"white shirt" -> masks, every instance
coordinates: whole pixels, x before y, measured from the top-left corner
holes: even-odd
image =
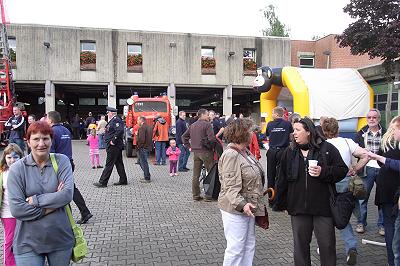
[[[1,218],[14,218],[11,213],[8,199],[8,195],[7,182],[9,170],[2,172],[3,178],[3,193],[1,209]]]
[[[337,137],[338,138],[327,139],[327,141],[336,147],[340,153],[341,157],[349,169],[352,163],[352,157],[355,150],[360,146],[352,140],[347,138]]]

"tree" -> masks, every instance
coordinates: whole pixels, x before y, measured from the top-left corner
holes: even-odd
[[[394,80],[398,80],[400,75],[399,62],[395,63],[396,60],[399,61],[400,53],[400,1],[396,0],[350,0],[349,4],[345,6],[343,10],[356,20],[348,26],[341,35],[336,37],[340,47],[350,47],[351,54],[356,55],[368,54],[372,58],[378,57],[384,60],[383,65],[389,86],[388,91],[388,102],[386,108],[386,117],[389,118],[391,111],[391,105],[393,77],[394,74]]]
[[[286,27],[286,25],[281,22],[277,16],[275,12],[275,8],[274,5],[270,4],[270,5],[261,10],[261,11],[263,15],[266,19],[268,23],[269,24],[267,28],[263,29],[262,30],[263,36],[270,36],[285,37],[289,37],[290,29]]]

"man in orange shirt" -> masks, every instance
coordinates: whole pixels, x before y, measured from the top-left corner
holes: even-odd
[[[165,119],[160,116],[156,116],[155,123],[153,131],[153,139],[155,142],[156,161],[155,165],[166,165],[166,143],[167,143],[169,139],[168,132],[168,126]]]

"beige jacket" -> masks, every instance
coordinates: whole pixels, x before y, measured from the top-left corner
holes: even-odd
[[[247,150],[246,152],[250,158],[251,163],[235,150],[228,148],[232,145],[230,143],[227,148],[223,153],[218,163],[219,177],[221,184],[221,189],[218,200],[218,206],[220,209],[230,213],[238,214],[242,214],[244,205],[249,202],[258,207],[257,208],[255,214],[257,216],[263,216],[265,213],[265,204],[261,202],[263,191],[262,177],[259,169],[263,169],[261,165],[251,153]]]

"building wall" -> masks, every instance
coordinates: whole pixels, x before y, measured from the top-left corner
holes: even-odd
[[[16,80],[29,82],[49,80],[57,82],[107,83],[112,81],[116,84],[167,84],[171,82],[177,84],[197,86],[211,85],[216,86],[224,86],[231,84],[238,86],[251,87],[254,77],[243,76],[243,48],[257,48],[258,57],[262,60],[256,64],[280,67],[290,64],[290,42],[289,38],[247,37],[207,35],[134,31],[50,26],[11,24],[8,30],[8,35],[16,37],[17,49],[17,61]],[[85,40],[96,41],[96,71],[80,71],[80,42]],[[127,47],[128,43],[142,43],[143,67],[143,73],[127,73]],[[201,75],[201,46],[215,46],[216,70],[216,75]],[[42,42],[50,42],[50,47],[46,48]],[[229,57],[228,52],[235,52],[234,56]],[[170,44],[175,42],[176,46]]]
[[[315,68],[358,68],[376,64],[383,62],[378,58],[370,59],[368,55],[355,56],[350,53],[350,47],[340,48],[335,38],[336,34],[331,34],[315,41],[292,40],[291,65],[298,67],[299,65],[299,57],[298,55],[304,52],[310,52],[315,54]],[[328,56],[324,54],[325,50],[330,52],[329,59],[329,65],[328,62]]]

